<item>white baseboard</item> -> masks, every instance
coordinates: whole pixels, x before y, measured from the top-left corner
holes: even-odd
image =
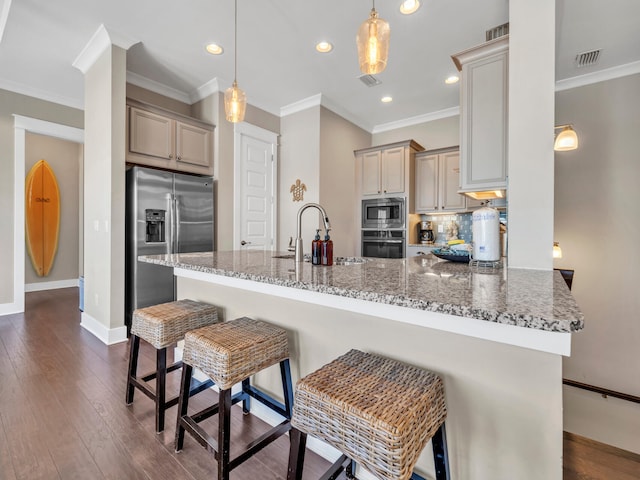
[[[635,453],[640,454],[640,404],[635,403],[611,397],[604,397],[600,394],[565,385],[563,385],[563,400],[564,406],[563,413],[564,421],[563,430]]]
[[[24,312],[24,308],[22,305],[22,307],[16,303],[8,303],[4,304],[0,304],[0,316],[2,316],[20,313]]]
[[[57,281],[41,282],[25,284],[25,292],[31,292],[49,290],[64,288],[77,287],[79,286],[79,282],[77,278],[62,280]]]
[[[127,330],[126,326],[110,329],[106,327],[100,322],[89,315],[85,312],[82,312],[81,317],[81,326],[91,333],[104,343],[110,345],[127,341]]]

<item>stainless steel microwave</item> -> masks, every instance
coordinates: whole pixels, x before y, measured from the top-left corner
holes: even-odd
[[[362,201],[362,228],[389,229],[402,229],[405,225],[405,199],[398,197],[396,198],[386,198],[366,199]]]

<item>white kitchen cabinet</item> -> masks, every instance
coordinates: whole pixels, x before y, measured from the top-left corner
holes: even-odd
[[[458,149],[451,149],[416,153],[415,198],[414,213],[429,213],[463,211],[467,208],[466,197],[458,193],[460,185],[460,157]]]
[[[409,139],[408,141],[363,149],[355,151],[356,159],[360,163],[361,177],[361,196],[388,196],[407,195],[411,187],[414,156],[416,152],[423,149],[420,145]]]
[[[509,37],[506,35],[452,56],[453,61],[461,72],[460,125],[461,141],[460,145],[461,161],[461,192],[477,192],[506,189],[507,183],[508,100],[508,53]]]
[[[213,126],[200,121],[169,112],[150,106],[131,101],[127,108],[127,141],[126,162],[185,172],[211,175],[213,171]]]

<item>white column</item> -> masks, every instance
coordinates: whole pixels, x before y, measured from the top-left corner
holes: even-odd
[[[510,37],[509,56],[509,105],[508,196],[509,266],[514,267],[549,270],[553,268],[552,254],[554,203],[554,160],[553,143],[555,68],[555,0],[509,0]]]

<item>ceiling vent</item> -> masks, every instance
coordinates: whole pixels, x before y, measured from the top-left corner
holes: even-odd
[[[486,31],[486,41],[490,41],[503,36],[509,34],[509,22],[503,24]]]
[[[575,63],[578,68],[594,65],[598,62],[601,51],[601,49],[596,49],[598,50],[594,50],[577,54],[575,58]]]
[[[371,87],[379,85],[382,83],[379,79],[372,75],[368,74],[363,74],[358,77],[366,86]]]

